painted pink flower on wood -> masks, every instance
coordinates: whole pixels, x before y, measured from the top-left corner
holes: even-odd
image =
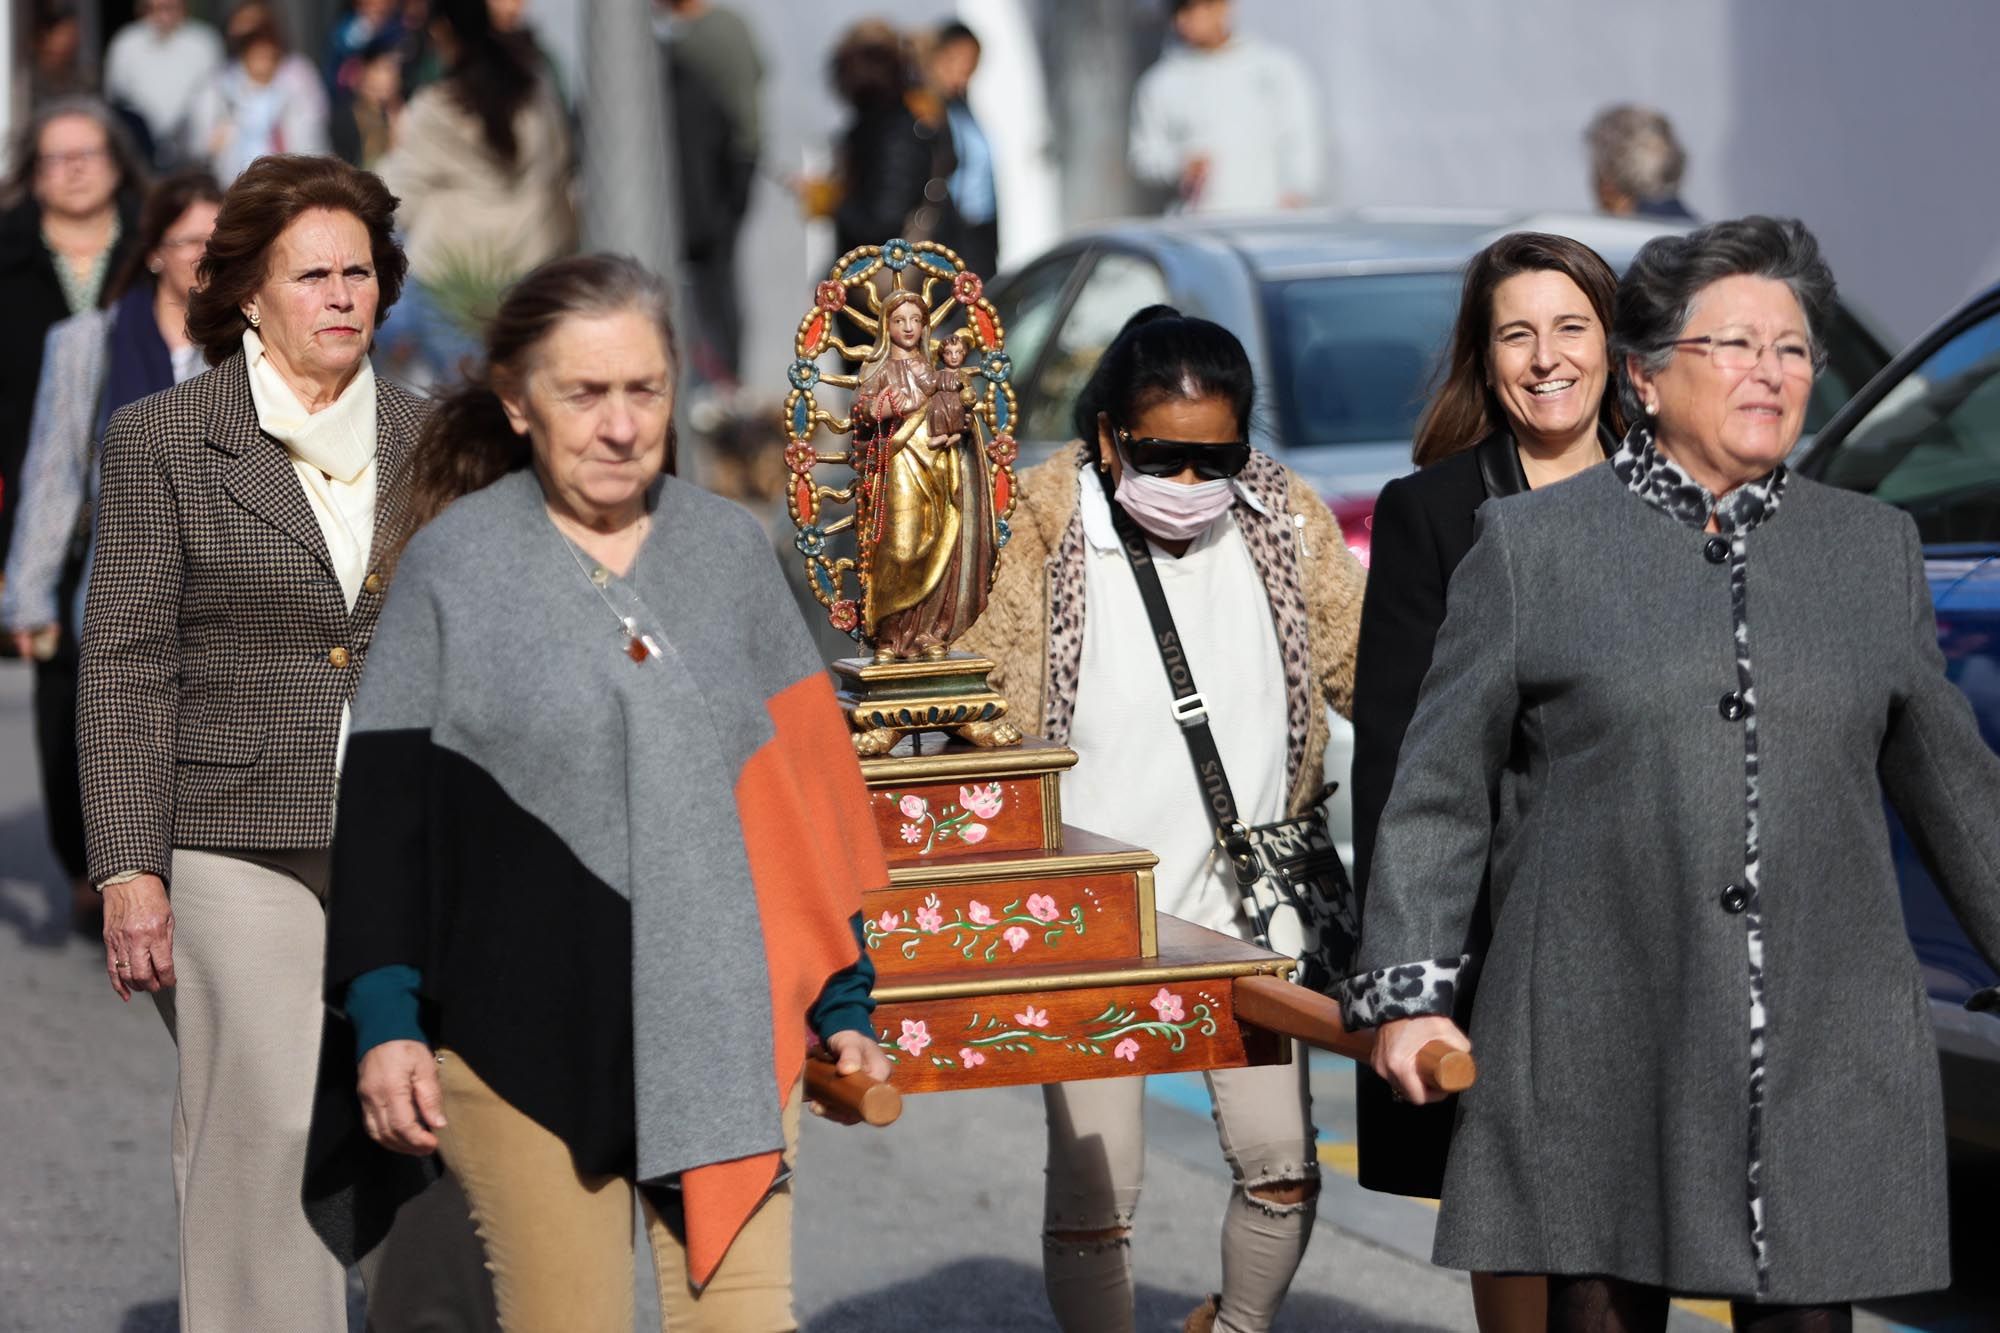
[[[1163,985],[1150,1003],[1163,1022],[1179,1022],[1184,1020],[1185,1014],[1181,997],[1170,992]]]
[[[916,916],[916,921],[919,928],[926,933],[935,933],[942,928],[943,922],[941,912],[928,904],[918,909]]]
[[[884,911],[877,923],[884,932],[895,930],[901,923],[901,918],[899,914],[893,911]]]
[[[967,844],[975,844],[984,840],[988,832],[987,826],[979,823],[972,823],[965,826],[959,833],[961,841]]]
[[[960,1049],[958,1054],[962,1067],[969,1069],[987,1062],[984,1053],[969,1047]]]
[[[961,805],[980,819],[992,819],[1000,813],[1004,805],[1002,785],[996,782],[978,786],[961,786],[959,793]]]
[[[905,1019],[901,1023],[902,1033],[896,1044],[914,1057],[918,1056],[933,1042],[925,1021]]]
[[[995,919],[989,906],[978,900],[972,900],[967,910],[967,919],[974,924],[981,925],[993,925]]]
[[[1052,896],[1038,893],[1029,895],[1025,904],[1027,912],[1038,921],[1046,922],[1055,920],[1059,914],[1059,910]]]
[[[922,818],[928,811],[927,801],[923,798],[913,794],[903,796],[899,803],[899,810],[905,818],[913,820]]]
[[[1128,1037],[1117,1044],[1113,1050],[1113,1055],[1118,1058],[1135,1063],[1140,1049],[1139,1043],[1134,1039]]]
[[[1048,1012],[1044,1009],[1038,1009],[1030,1003],[1021,1013],[1014,1015],[1015,1022],[1025,1028],[1045,1029],[1048,1025]]]
[[[1012,926],[1003,932],[1003,938],[1013,952],[1018,952],[1029,942],[1029,932],[1022,926]]]
[[[914,845],[924,840],[924,830],[921,825],[914,823],[903,823],[900,828],[900,835],[907,844]]]

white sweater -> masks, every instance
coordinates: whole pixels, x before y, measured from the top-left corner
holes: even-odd
[[[1174,47],[1141,77],[1135,94],[1129,150],[1130,165],[1137,176],[1156,185],[1174,186],[1190,160],[1206,156],[1209,170],[1201,193],[1183,206],[1193,212],[1276,210],[1289,198],[1314,201],[1320,189],[1322,173],[1321,107],[1304,67],[1292,52],[1238,35],[1215,51]]]

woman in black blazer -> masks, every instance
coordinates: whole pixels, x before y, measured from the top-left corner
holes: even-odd
[[[1388,483],[1374,510],[1371,569],[1360,626],[1355,694],[1354,822],[1356,890],[1364,896],[1378,822],[1389,797],[1400,748],[1445,615],[1447,583],[1474,540],[1474,514],[1484,502],[1557,482],[1603,460],[1623,433],[1615,394],[1606,394],[1616,275],[1592,249],[1566,237],[1524,232],[1505,235],[1474,258],[1468,267],[1448,365],[1418,428],[1412,456],[1420,471]],[[1420,1107],[1399,1104],[1370,1069],[1357,1068],[1359,1179],[1365,1188],[1423,1197],[1439,1196],[1455,1111],[1451,1101]],[[1545,1280],[1475,1274],[1475,1308],[1483,1333],[1544,1327]],[[1466,953],[1481,954],[1488,930],[1483,893]]]

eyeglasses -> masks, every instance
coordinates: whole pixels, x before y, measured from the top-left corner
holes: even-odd
[[[1749,371],[1761,363],[1765,350],[1774,350],[1782,374],[1795,378],[1810,379],[1815,371],[1815,359],[1811,347],[1794,337],[1760,344],[1738,336],[1719,337],[1703,336],[1671,340],[1669,346],[1705,352],[1717,369],[1727,371]]]
[[[87,165],[109,158],[108,150],[103,148],[93,148],[59,152],[39,153],[36,162],[37,170],[52,171],[71,166]]]
[[[1233,478],[1241,472],[1250,459],[1251,445],[1245,441],[1217,442],[1180,441],[1153,437],[1134,437],[1122,428],[1115,432],[1121,451],[1134,469],[1145,475],[1164,478],[1176,476],[1192,468],[1199,477],[1210,480]]]

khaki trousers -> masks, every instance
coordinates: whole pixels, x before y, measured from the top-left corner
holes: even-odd
[[[622,1177],[582,1175],[563,1141],[501,1098],[462,1059],[445,1049],[438,1054],[446,1124],[439,1132],[442,1154],[464,1189],[486,1251],[504,1333],[630,1333],[634,1320],[633,1182]],[[781,1186],[753,1216],[699,1296],[689,1288],[684,1247],[640,1194],[664,1323],[674,1333],[789,1333],[797,1327],[791,1305],[791,1189]],[[787,1166],[795,1159],[802,1091],[795,1090],[783,1118]]]
[[[177,849],[171,859],[176,987],[155,993],[156,1004],[178,1048],[178,1079],[172,1131],[173,1167],[180,1222],[180,1310],[183,1333],[236,1333],[254,1328],[304,1333],[347,1333],[346,1272],[305,1220],[301,1192],[323,1017],[324,914],[319,896],[292,874],[233,856]]]

